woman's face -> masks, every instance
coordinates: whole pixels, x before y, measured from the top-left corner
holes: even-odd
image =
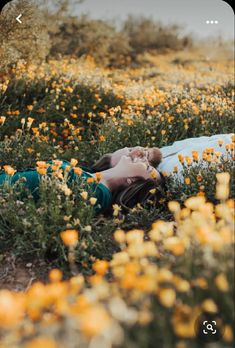
[[[140,158],[142,157],[134,157],[123,155],[115,167],[113,168],[115,173],[115,177],[123,178],[127,179],[127,183],[130,183],[134,181],[132,180],[138,178],[149,179],[154,179],[158,181],[160,181],[161,178],[159,172],[149,164],[147,159],[146,157]]]
[[[132,159],[140,158],[141,159],[146,159],[150,164],[153,157],[153,152],[151,148],[150,149],[146,149],[146,148],[139,146],[135,146],[137,147],[129,147],[131,148],[126,147],[118,150],[114,152],[111,156],[111,167],[115,167],[120,160],[122,156],[127,156],[131,158]]]

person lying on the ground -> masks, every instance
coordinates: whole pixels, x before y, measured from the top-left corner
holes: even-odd
[[[110,208],[113,204],[117,203],[124,208],[132,208],[138,203],[145,203],[151,196],[150,191],[158,186],[159,184],[164,185],[164,180],[163,173],[166,172],[168,176],[173,171],[176,164],[178,168],[178,177],[183,178],[182,173],[183,167],[181,163],[179,155],[184,156],[192,156],[193,151],[198,160],[203,159],[203,151],[213,152],[216,157],[219,152],[222,156],[227,156],[227,149],[234,146],[234,136],[231,134],[220,134],[216,136],[192,138],[178,141],[171,145],[160,149],[163,155],[163,159],[156,169],[149,163],[148,150],[139,151],[138,146],[134,156],[131,150],[127,156],[121,155],[123,150],[126,151],[127,147],[117,151],[115,155],[115,159],[117,163],[115,167],[100,171],[101,179],[99,184],[94,183],[97,199],[96,212],[103,212]],[[16,173],[12,176],[2,173],[0,176],[0,186],[7,180],[12,184],[17,181],[19,177],[26,177],[26,181],[25,185],[32,191],[35,201],[38,197],[38,190],[40,175],[35,169],[30,169],[25,171]],[[76,176],[73,169],[71,169],[68,177],[68,181],[75,180]],[[86,178],[95,176],[96,175],[84,170],[81,175]],[[66,165],[70,165],[70,162],[62,161],[62,169],[64,170]]]
[[[97,199],[95,207],[96,212],[103,212],[109,208],[115,203],[120,201],[120,196],[125,205],[125,196],[127,193],[128,200],[131,198],[133,207],[139,201],[143,202],[143,201],[148,198],[150,188],[151,188],[161,181],[161,176],[156,169],[151,166],[145,158],[126,156],[124,154],[120,159],[115,167],[106,170],[100,171],[100,181],[91,183],[93,191]],[[3,186],[7,181],[11,186],[18,180],[23,177],[26,179],[23,185],[28,188],[31,192],[35,201],[37,201],[40,195],[39,186],[41,176],[36,168],[16,172],[12,175],[5,173],[0,173],[0,186]],[[71,168],[68,173],[67,180],[68,185],[73,182],[81,185],[81,181],[77,180],[76,168]],[[87,178],[96,178],[96,174],[78,170],[79,174],[86,179]],[[51,175],[51,166],[54,161],[47,161],[48,165],[45,175]],[[61,161],[61,168],[64,174],[66,166],[70,165],[70,162],[66,161]]]

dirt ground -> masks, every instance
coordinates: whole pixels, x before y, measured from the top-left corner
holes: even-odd
[[[41,281],[46,282],[48,278],[48,271],[52,268],[49,263],[47,263],[43,260],[23,260],[14,256],[9,253],[0,254],[0,289],[7,289],[17,291],[25,291],[31,286],[33,282],[37,281]]]

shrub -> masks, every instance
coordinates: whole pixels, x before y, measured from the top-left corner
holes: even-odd
[[[101,20],[94,20],[90,19],[86,16],[81,16],[80,18],[74,17],[67,17],[60,25],[57,32],[51,35],[51,39],[53,43],[50,54],[53,56],[58,57],[58,55],[67,56],[80,57],[84,55],[93,57],[97,63],[105,66],[122,65],[126,63],[131,50],[129,45],[127,36],[123,33],[117,32],[113,26]]]
[[[28,189],[24,189],[23,178],[17,181],[12,187],[5,183],[0,188],[0,237],[2,249],[12,249],[15,255],[19,255],[23,257],[27,255],[36,255],[42,258],[50,258],[55,263],[61,266],[65,266],[67,259],[64,247],[60,237],[60,232],[67,229],[75,229],[79,230],[79,243],[76,249],[76,262],[79,264],[85,264],[88,269],[93,257],[110,257],[111,250],[113,250],[111,231],[114,225],[107,222],[105,227],[99,226],[95,228],[94,219],[95,211],[89,200],[94,195],[94,191],[86,181],[79,176],[75,182],[66,185],[66,174],[61,181],[55,174],[49,177],[45,175],[41,178],[36,204]],[[83,199],[81,193],[87,191],[87,199]],[[107,239],[105,245],[103,243],[103,238]],[[102,234],[98,233],[102,227]]]
[[[135,53],[141,53],[145,51],[158,50],[164,51],[168,49],[173,50],[181,50],[192,45],[192,39],[188,36],[184,36],[183,38],[180,32],[181,28],[177,25],[171,25],[165,26],[159,22],[155,22],[151,19],[140,17],[129,16],[123,26],[123,31],[129,38],[130,45]]]
[[[0,18],[0,71],[5,69],[10,65],[15,64],[21,60],[27,63],[38,62],[44,60],[48,53],[50,48],[50,42],[46,24],[42,14],[34,2],[27,0],[17,0],[7,5],[2,12]],[[23,13],[22,23],[18,24],[15,19],[20,13]]]

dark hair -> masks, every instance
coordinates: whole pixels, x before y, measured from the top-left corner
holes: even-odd
[[[99,160],[92,165],[92,169],[94,172],[98,172],[103,171],[109,169],[110,169],[111,165],[111,153],[110,153],[103,155]]]
[[[160,163],[162,160],[162,154],[159,148],[155,147],[152,148],[153,154],[153,159],[151,160],[151,164],[153,167],[157,167]]]
[[[123,187],[113,192],[113,197],[112,204],[117,204],[121,206],[124,212],[126,212],[133,208],[136,204],[140,203],[142,204],[146,202],[151,198],[153,197],[153,193],[149,191],[158,187],[159,187],[159,182],[154,181],[156,180],[150,179],[145,180],[143,179],[139,179],[139,180],[124,188]],[[161,177],[161,186],[165,184],[165,179],[160,173]]]

